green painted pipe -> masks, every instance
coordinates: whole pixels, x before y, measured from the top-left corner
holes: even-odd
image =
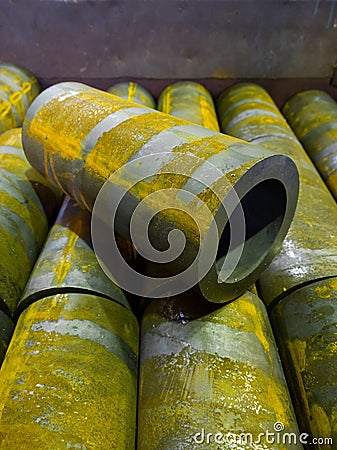
[[[26,308],[20,317],[0,373],[1,378],[0,395],[0,421],[1,439],[0,448],[13,450],[52,449],[64,450],[69,449],[132,449],[135,445],[137,378],[138,324],[132,313],[125,307],[108,299],[88,294],[70,293],[51,296],[37,301]]]
[[[123,83],[118,83],[110,87],[107,91],[112,94],[125,99],[132,102],[155,109],[156,107],[156,103],[151,93],[146,89],[140,85],[136,83],[132,82],[121,82]]]
[[[337,312],[337,278],[331,278],[312,283],[289,294],[276,305],[271,314],[271,319],[274,326],[274,331],[281,354],[290,389],[293,394],[294,405],[301,428],[311,433],[313,437],[329,438],[333,440],[323,446],[309,447],[320,449],[335,449],[337,440],[337,351],[336,334]]]
[[[12,314],[16,307],[39,252],[48,231],[48,218],[51,222],[55,216],[61,200],[61,192],[30,166],[24,154],[21,143],[21,129],[15,129],[0,135],[0,220],[0,244],[1,248],[0,257],[0,300],[1,308],[8,314]]]
[[[216,131],[220,131],[212,97],[206,88],[201,84],[190,81],[181,81],[168,86],[163,91],[158,100],[158,109],[164,113],[177,117]]]
[[[288,291],[305,283],[322,278],[337,275],[337,207],[330,193],[308,157],[268,93],[262,87],[249,83],[243,83],[234,86],[225,91],[218,99],[218,112],[223,132],[231,134],[262,146],[272,154],[276,152],[283,153],[293,158],[299,171],[300,179],[300,187],[299,198],[295,216],[280,252],[260,278],[260,287],[263,300],[268,304]]]
[[[144,313],[141,330],[140,369],[138,413],[138,450],[165,449],[271,448],[284,450],[302,448],[298,438],[298,428],[278,354],[264,305],[253,293],[246,292],[242,297],[218,309],[203,299],[192,299],[185,295],[178,298],[153,301]],[[284,438],[284,445],[277,445],[277,435],[282,439],[283,433],[295,433],[297,441],[290,443]],[[276,436],[273,445],[264,434],[268,431]],[[246,433],[248,441],[239,443],[240,436],[245,439],[242,433]],[[277,428],[283,432],[277,433]]]
[[[36,78],[27,70],[14,64],[0,63],[0,133],[2,133],[13,128],[19,127],[22,125],[27,109],[31,103],[40,92],[40,87]]]
[[[313,90],[309,90],[297,94],[287,101],[284,105],[282,111],[287,119],[315,165],[328,186],[333,195],[337,200],[337,105],[333,98],[323,91]]]
[[[129,225],[135,207],[151,194],[160,194],[152,206],[161,210],[168,191],[182,209],[188,207],[194,220],[175,207],[156,214],[148,233],[159,251],[167,248],[167,237],[170,231],[179,228],[184,235],[186,240],[185,250],[170,265],[173,274],[189,266],[197,253],[200,235],[204,239],[209,229],[210,217],[224,213],[219,200],[232,198],[234,186],[237,197],[234,213],[242,206],[247,230],[242,255],[230,278],[218,284],[219,267],[227,254],[230,231],[227,218],[221,218],[217,224],[222,234],[217,261],[198,284],[206,297],[213,301],[226,301],[238,296],[248,288],[266,267],[279,248],[290,224],[296,203],[297,177],[295,166],[289,158],[278,155],[265,158],[259,148],[167,115],[128,102],[110,94],[76,83],[63,83],[45,90],[36,100],[29,110],[25,120],[23,140],[26,154],[33,166],[88,210],[92,210],[96,198],[106,180],[131,159],[148,155],[149,170],[153,170],[154,176],[146,178],[148,166],[140,164],[132,169],[144,175],[134,187],[130,188],[128,176],[115,176],[114,182],[131,200],[124,202],[116,222],[116,229],[123,237],[130,237]],[[196,177],[197,172],[208,188],[200,182],[190,187],[188,177]],[[183,187],[192,196],[194,201],[187,201],[178,194]],[[208,212],[208,216],[199,208],[200,200]],[[201,227],[199,235],[195,224],[198,219]],[[165,158],[159,152],[167,151]]]
[[[51,229],[41,252],[34,267],[19,304],[17,315],[29,304],[39,299],[56,294],[67,293],[87,293],[113,299],[123,305],[127,305],[127,301],[123,293],[105,274],[99,265],[96,257],[92,248],[90,229],[91,216],[89,212],[80,208],[74,201],[66,197],[55,223]]]

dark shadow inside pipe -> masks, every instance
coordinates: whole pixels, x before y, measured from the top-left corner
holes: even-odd
[[[245,223],[245,241],[243,246],[243,250],[237,265],[229,277],[224,280],[227,283],[235,283],[247,277],[261,262],[265,257],[273,244],[277,236],[283,221],[286,209],[287,199],[285,188],[281,182],[275,179],[268,179],[260,183],[254,187],[241,199],[241,203],[244,215]],[[219,273],[226,256],[229,251],[231,238],[235,240],[235,233],[231,233],[231,227],[230,222],[234,228],[237,220],[242,220],[242,216],[239,213],[239,206],[237,206],[233,212],[230,219],[227,223],[220,239],[217,255],[217,269]],[[232,252],[239,246],[240,242],[232,242]]]

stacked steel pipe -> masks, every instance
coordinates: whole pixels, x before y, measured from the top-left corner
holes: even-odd
[[[137,381],[138,325],[125,297],[118,287],[107,278],[99,266],[91,246],[90,233],[90,215],[67,197],[52,229],[33,271],[18,310],[19,319],[1,371],[0,403],[1,413],[1,443],[4,447],[13,449],[54,448],[133,448],[135,439]]]
[[[27,70],[12,64],[0,64],[0,210],[0,226],[1,230],[0,239],[0,269],[1,273],[0,286],[0,365],[4,357],[14,328],[11,317],[16,307],[34,263],[48,230],[48,220],[53,220],[57,212],[61,198],[61,193],[32,168],[26,159],[21,145],[21,129],[15,127],[21,126],[27,109],[39,92],[39,86],[36,78]]]
[[[164,113],[172,115],[213,130],[215,131],[219,131],[219,126],[215,109],[212,97],[205,87],[201,84],[188,81],[181,81],[168,86],[162,93],[158,100],[158,109]]]
[[[183,196],[177,198],[182,206],[190,208],[202,223],[202,237],[207,236],[209,223],[195,205],[203,202],[216,220],[221,237],[217,263],[213,261],[211,268],[199,282],[199,286],[204,295],[212,301],[223,302],[239,295],[252,284],[269,263],[279,248],[290,224],[296,203],[297,191],[297,175],[295,167],[290,159],[281,155],[266,157],[259,148],[167,115],[130,103],[125,100],[77,83],[65,83],[51,87],[43,92],[30,108],[25,121],[23,140],[27,157],[33,166],[88,210],[92,210],[96,198],[101,188],[114,171],[122,168],[125,163],[148,155],[147,164],[134,164],[130,174],[125,170],[114,176],[114,184],[131,198],[123,204],[122,211],[116,220],[117,231],[126,238],[130,238],[129,224],[135,207],[151,194],[168,189],[187,190],[194,200],[186,202]],[[184,233],[186,245],[181,255],[168,265],[173,273],[185,268],[197,254],[200,238],[196,234],[194,221],[187,218],[185,214],[167,208],[153,217],[151,239],[159,250],[167,249],[167,237],[172,230],[179,229]],[[235,216],[237,208],[242,207],[247,229],[242,255],[230,278],[219,283],[219,265],[228,252],[230,231],[224,207],[227,198],[232,198],[233,186],[238,200],[232,207]],[[188,184],[187,178],[197,175],[202,179],[197,186]],[[141,174],[145,176],[133,187],[132,180]],[[153,207],[160,206],[166,197],[161,196]],[[120,269],[118,282],[127,283]],[[217,173],[209,169],[208,162],[218,169]],[[184,173],[177,173],[180,166]]]
[[[298,204],[294,220],[283,243],[281,251],[262,275],[259,284],[262,297],[269,309],[271,320],[280,350],[301,428],[313,436],[331,437],[337,443],[337,424],[336,420],[337,406],[335,341],[337,301],[335,293],[337,270],[337,207],[331,195],[303,149],[271,98],[263,88],[246,82],[230,88],[221,95],[218,101],[218,109],[222,131],[261,145],[272,154],[276,152],[281,152],[292,157],[296,163],[300,173],[300,191]]]
[[[0,256],[0,267],[2,276],[0,282],[0,299],[1,309],[10,315],[13,314],[34,264],[48,231],[48,223],[53,221],[58,211],[62,196],[61,192],[50,183],[34,169],[30,165],[23,152],[21,141],[21,129],[15,129],[6,132],[0,136],[0,205],[1,209],[0,222],[1,229],[0,240],[1,249]]]
[[[263,430],[274,432],[276,423],[282,424],[287,432],[299,434],[287,387],[265,307],[260,299],[250,291],[227,305],[217,309],[200,297],[196,300],[189,293],[173,299],[155,300],[146,310],[142,318],[141,337],[138,421],[138,448],[146,450],[160,448],[216,448],[219,443],[224,449],[239,443],[240,433],[247,432],[247,441],[241,441],[242,448],[249,448],[259,441],[259,433]],[[176,84],[165,89],[159,100],[159,107],[168,103],[179,105],[179,117],[193,119],[196,123],[203,124],[202,113],[204,105],[198,93],[206,89],[194,82]],[[302,448],[300,443],[285,442],[284,449]],[[213,123],[217,120],[214,106],[208,111]],[[266,445],[266,435],[260,439],[260,445]]]
[[[337,200],[337,105],[334,99],[324,92],[315,90],[309,90],[297,94],[287,101],[283,107],[282,111],[287,119],[315,165],[328,186],[333,195]]]
[[[125,99],[132,102],[152,108],[156,108],[156,103],[153,97],[150,92],[138,83],[130,82],[122,82],[124,83],[119,83],[112,86],[107,90],[112,94]]]
[[[21,127],[27,110],[31,103],[40,92],[40,88],[37,80],[34,75],[27,70],[14,64],[8,64],[0,63],[0,133],[17,127]]]

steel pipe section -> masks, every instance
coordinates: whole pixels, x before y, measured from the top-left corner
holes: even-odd
[[[14,330],[14,324],[10,317],[1,310],[0,311],[0,367],[4,358]]]
[[[264,305],[254,294],[247,292],[238,299],[219,308],[200,298],[190,298],[186,295],[174,298],[153,301],[144,314],[141,327],[140,369],[138,419],[138,450],[160,449],[252,448],[259,443],[261,447],[289,449],[302,449],[299,441],[290,443],[285,440],[284,445],[277,446],[276,435],[282,438],[282,433],[298,433],[297,424],[275,343]],[[274,445],[266,441],[266,431],[276,434]],[[276,433],[276,427],[283,432]]]
[[[0,133],[2,133],[13,128],[20,127],[22,124],[27,110],[31,103],[40,92],[40,87],[38,82],[34,75],[27,70],[23,68],[13,64],[0,63]]]
[[[0,413],[1,447],[15,450],[42,449],[102,449],[115,448],[132,449],[135,445],[137,378],[138,324],[132,313],[125,307],[108,299],[84,293],[67,293],[54,295],[37,301],[26,308],[20,317],[0,373],[2,382],[0,388]]]
[[[179,257],[168,265],[174,274],[189,265],[197,253],[198,246],[209,230],[208,216],[194,204],[206,206],[214,222],[215,217],[220,236],[215,243],[217,254],[209,272],[201,279],[199,286],[206,297],[212,301],[222,302],[238,296],[257,279],[279,249],[293,216],[296,204],[298,184],[297,171],[291,159],[281,155],[265,156],[265,151],[256,146],[251,146],[238,140],[140,106],[136,107],[125,100],[77,83],[62,83],[46,90],[36,100],[26,116],[23,139],[26,155],[33,166],[88,210],[92,210],[95,200],[103,185],[116,170],[111,184],[127,195],[121,205],[115,228],[123,237],[130,238],[130,223],[135,208],[148,197],[151,204],[147,210],[159,210],[149,228],[149,235],[159,253],[167,249],[169,232],[179,229],[185,237],[186,244]],[[218,281],[223,269],[221,262],[236,251],[240,244],[231,242],[230,236],[235,230],[229,226],[231,218],[239,216],[243,214],[246,230],[242,245],[242,252],[228,279]],[[196,220],[202,222],[200,235],[196,231]],[[174,190],[174,207],[167,206]],[[129,173],[125,163],[133,163]],[[132,182],[136,177],[137,183],[133,187]],[[162,213],[163,202],[166,207]],[[186,207],[190,214],[185,213]]]
[[[293,395],[294,405],[301,428],[315,437],[333,438],[329,445],[314,448],[334,449],[337,441],[337,363],[336,340],[337,305],[337,277],[314,282],[289,294],[279,302],[271,312],[271,319],[274,326],[274,332],[282,358],[290,390]]]
[[[216,131],[220,131],[214,104],[212,97],[206,88],[202,85],[198,83],[190,81],[181,81],[165,87],[158,100],[158,109],[162,112],[191,122]]]
[[[309,90],[297,94],[287,101],[284,105],[282,111],[313,162],[328,186],[336,200],[337,198],[337,105],[333,98],[323,91],[313,90]]]
[[[260,278],[260,285],[262,296],[266,304],[270,304],[276,298],[301,285],[318,279],[337,275],[337,207],[330,193],[305,152],[271,98],[263,88],[251,83],[243,83],[234,86],[225,91],[218,99],[218,110],[222,131],[263,146],[271,154],[279,152],[292,157],[298,167],[300,178],[300,187],[299,198],[295,216],[280,252]]]
[[[156,107],[156,102],[151,93],[146,89],[138,83],[130,82],[121,82],[123,83],[118,83],[114,85],[107,89],[107,92],[135,103],[155,109]]]
[[[54,225],[51,229],[26,286],[18,307],[17,316],[31,303],[42,298],[56,294],[67,293],[87,293],[109,298],[125,306],[128,305],[125,295],[105,274],[99,265],[96,257],[92,248],[90,229],[91,214],[81,208],[70,198],[66,197]]]
[[[21,141],[21,129],[14,129],[0,135],[0,226],[1,230],[0,237],[0,269],[1,273],[0,286],[0,308],[10,315],[14,312],[37,257],[48,231],[48,219],[52,221],[60,204],[62,193],[30,166],[23,152]]]

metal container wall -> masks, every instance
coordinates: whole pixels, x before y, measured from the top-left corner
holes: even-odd
[[[312,283],[289,294],[277,304],[271,313],[271,319],[274,326],[274,331],[281,354],[289,386],[294,398],[294,405],[301,428],[315,437],[332,438],[330,445],[311,447],[321,449],[335,449],[337,440],[337,363],[336,340],[337,306],[337,278],[331,278]]]
[[[139,84],[132,82],[125,82],[121,83],[118,83],[114,85],[107,89],[108,92],[132,102],[146,106],[155,109],[156,107],[156,103],[153,97],[150,92]]]
[[[258,147],[252,147],[238,140],[140,106],[136,106],[115,96],[112,102],[111,95],[76,83],[64,83],[48,89],[41,94],[29,110],[25,120],[23,140],[26,154],[32,165],[90,211],[102,186],[112,173],[130,160],[142,156],[150,155],[150,168],[156,175],[148,180],[147,166],[137,168],[143,176],[141,181],[128,193],[129,179],[121,177],[113,181],[132,198],[122,209],[122,216],[117,223],[117,230],[123,237],[129,237],[129,222],[135,206],[150,194],[168,188],[189,190],[196,201],[189,204],[196,218],[199,213],[193,205],[201,199],[213,216],[219,212],[220,198],[211,191],[216,189],[225,203],[231,188],[235,185],[235,190],[243,208],[247,230],[247,237],[241,259],[230,280],[218,284],[218,270],[214,264],[209,272],[199,284],[205,296],[213,301],[226,301],[239,295],[256,280],[278,250],[290,224],[296,203],[297,175],[295,167],[289,158],[279,155],[265,158]],[[169,213],[157,214],[153,225],[157,249],[167,248],[167,236],[172,229],[181,229],[186,237],[186,251],[170,266],[173,271],[186,267],[194,257],[199,243],[194,224],[178,211],[172,218]],[[187,177],[194,176],[201,164],[203,169],[206,161],[212,163],[222,173],[213,180],[214,170],[205,169],[205,182],[209,189],[199,183],[196,195],[187,182]],[[226,252],[229,229],[221,237],[219,263]],[[227,222],[227,218],[218,224],[221,234]],[[152,156],[163,151],[168,152],[165,158]],[[208,224],[201,230],[205,235],[208,230]],[[177,173],[182,166],[183,175]]]
[[[15,309],[48,231],[48,219],[52,221],[59,206],[62,194],[29,164],[24,154],[21,143],[21,129],[14,129],[0,135],[0,207],[1,211],[0,218],[1,231],[0,236],[0,269],[1,273],[0,286],[0,303],[5,312],[12,314]]]
[[[309,90],[297,94],[287,101],[284,105],[282,111],[312,160],[334,196],[337,200],[337,105],[333,98],[324,92],[316,90]]]
[[[2,133],[13,128],[20,127],[22,124],[27,110],[30,104],[39,93],[40,89],[37,79],[27,70],[16,65],[0,63],[0,133]]]
[[[298,433],[297,425],[276,347],[264,305],[254,294],[247,292],[238,299],[218,309],[201,299],[182,297],[173,299],[153,301],[144,314],[141,327],[140,380],[138,420],[138,450],[165,449],[209,449],[230,448],[251,449],[258,441],[258,435],[267,431],[275,434],[275,441],[272,447],[266,444],[265,436],[260,435],[260,448],[291,449],[301,449],[302,445],[297,441],[296,445],[286,440],[284,445],[277,445],[276,435],[282,436],[282,432],[276,433],[277,428],[285,433]],[[252,442],[244,441],[239,445],[240,433],[251,433]],[[210,441],[207,445],[207,433],[211,433]],[[214,438],[220,432],[222,437]]]
[[[55,223],[51,229],[26,286],[18,307],[17,315],[29,304],[39,299],[56,294],[82,292],[102,296],[113,300],[123,305],[127,305],[127,301],[123,293],[105,274],[99,265],[96,257],[92,248],[90,229],[91,216],[89,212],[80,208],[72,199],[66,197]]]
[[[308,157],[268,93],[262,88],[254,84],[248,83],[243,83],[234,86],[223,93],[218,100],[218,110],[222,131],[263,146],[271,154],[278,152],[283,153],[293,158],[298,168],[300,177],[300,187],[299,198],[295,216],[281,250],[260,278],[260,287],[263,300],[268,304],[278,297],[283,295],[288,291],[305,283],[322,278],[337,275],[337,207],[330,193]]]
[[[110,300],[87,294],[60,294],[39,300],[26,308],[20,317],[0,373],[1,378],[0,395],[0,409],[1,449],[22,450],[55,448],[60,449],[132,449],[135,445],[136,404],[137,388],[138,325],[134,316],[127,308]]]
[[[181,81],[168,86],[161,94],[158,100],[158,109],[164,113],[177,117],[216,131],[220,131],[212,97],[206,88],[201,84],[190,81]]]

